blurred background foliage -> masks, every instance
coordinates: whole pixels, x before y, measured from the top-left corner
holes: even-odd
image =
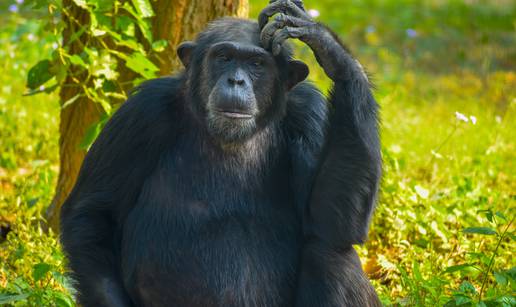
[[[384,173],[381,197],[372,223],[369,241],[359,249],[366,270],[386,305],[409,306],[445,305],[450,306],[516,306],[516,273],[514,220],[516,205],[516,2],[509,0],[429,0],[425,1],[393,0],[306,0],[305,4],[312,16],[334,29],[371,74],[376,86],[375,94],[382,108],[382,130]],[[42,227],[43,214],[53,195],[58,169],[58,124],[60,107],[56,93],[22,96],[35,91],[25,88],[29,69],[59,48],[60,35],[46,22],[55,18],[45,6],[34,10],[32,3],[45,1],[1,0],[0,5],[0,173],[0,305],[31,306],[74,306],[73,291],[65,274],[63,257],[53,231],[45,232]],[[308,49],[297,42],[297,56],[310,64],[312,80],[325,91],[331,86]],[[269,2],[250,0],[251,19]],[[44,92],[49,88],[35,88]]]

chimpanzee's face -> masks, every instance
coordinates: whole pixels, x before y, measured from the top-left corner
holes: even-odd
[[[308,68],[302,62],[290,60],[285,54],[275,57],[259,45],[259,30],[257,24],[229,20],[225,32],[212,29],[201,34],[201,39],[194,43],[190,42],[183,43],[178,50],[179,56],[187,68],[188,72],[188,89],[194,98],[192,103],[196,104],[195,111],[200,119],[205,121],[209,133],[220,142],[227,143],[239,143],[247,140],[272,121],[283,115],[286,109],[286,93],[299,82],[305,79],[308,73]],[[227,36],[231,40],[223,40]]]
[[[203,82],[209,95],[205,101],[206,118],[210,133],[216,137],[228,142],[237,142],[247,139],[255,133],[259,126],[259,122],[263,120],[270,109],[273,102],[280,103],[285,103],[285,99],[274,101],[279,91],[283,90],[280,84],[280,78],[275,61],[271,54],[262,48],[253,45],[234,42],[221,42],[210,47],[205,57]]]

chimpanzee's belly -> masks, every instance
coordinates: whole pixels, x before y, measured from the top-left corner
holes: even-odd
[[[126,225],[131,225],[131,229],[123,229],[121,256],[122,274],[128,292],[137,306],[183,306],[187,307],[206,306],[292,306],[293,300],[301,237],[300,224],[293,210],[279,209],[271,209],[267,215],[238,213],[216,214],[205,204],[192,201],[184,201],[172,210],[150,204],[138,206],[129,213]]]

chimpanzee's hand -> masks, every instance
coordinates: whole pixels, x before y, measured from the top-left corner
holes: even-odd
[[[261,42],[264,48],[269,49],[276,55],[280,53],[282,43],[289,38],[301,38],[294,35],[302,30],[306,32],[311,28],[317,25],[306,12],[302,0],[271,0],[269,5],[263,9],[259,16],[259,26],[261,30]],[[292,31],[293,33],[289,35],[287,27],[298,28],[298,31]],[[272,22],[268,23],[270,17],[278,13],[280,13]],[[283,31],[279,31],[282,29],[286,29]]]
[[[330,78],[335,81],[337,78],[342,79],[348,79],[353,74],[361,71],[360,65],[354,61],[333,33],[326,27],[314,21],[304,9],[302,1],[298,0],[271,0],[269,5],[263,9],[259,16],[259,24],[261,31],[261,43],[264,48],[271,51],[275,55],[279,55],[283,43],[290,38],[295,38],[299,39],[308,45],[313,51],[317,60]],[[274,19],[269,22],[269,17],[278,14]]]

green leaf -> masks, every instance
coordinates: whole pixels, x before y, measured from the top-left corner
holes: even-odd
[[[470,302],[471,302],[471,298],[470,298],[466,296],[461,295],[457,295],[456,297],[455,295],[455,302],[457,305],[461,305],[466,304]]]
[[[151,45],[153,41],[151,27],[147,19],[142,18],[142,16],[136,12],[132,6],[127,2],[125,2],[123,6],[123,8],[133,16],[136,20],[137,25],[145,38]]]
[[[53,299],[57,306],[60,307],[71,307],[75,306],[72,299],[68,296],[61,292],[54,292],[53,295],[54,296]]]
[[[132,2],[139,16],[146,18],[152,17],[154,16],[154,12],[150,3],[148,0],[132,0]]]
[[[22,259],[26,253],[26,247],[24,245],[20,244],[17,247],[16,251],[14,253],[15,259]]]
[[[102,84],[102,89],[105,93],[114,92],[117,90],[116,84],[113,81],[105,79]]]
[[[506,295],[508,296],[503,296],[497,299],[496,301],[502,304],[502,306],[516,306],[516,298],[512,296]]]
[[[424,280],[421,274],[420,269],[419,263],[418,261],[414,261],[413,264],[413,270],[414,278],[419,281],[424,281]]]
[[[459,290],[464,293],[468,293],[473,294],[477,293],[476,289],[471,283],[467,281],[463,281],[459,287]]]
[[[461,265],[456,265],[448,267],[444,272],[445,273],[452,273],[458,271],[466,271],[464,270],[473,266],[470,264],[459,264]]]
[[[100,122],[98,122],[93,124],[87,129],[83,139],[80,144],[80,148],[85,149],[86,149],[92,144],[99,134],[101,130],[101,126]]]
[[[511,280],[516,281],[516,267],[512,267],[511,269],[505,271],[505,272],[510,279],[511,277]]]
[[[87,65],[82,58],[78,55],[74,55],[70,57],[70,61],[72,64],[84,67],[87,67]]]
[[[51,267],[49,264],[45,263],[39,263],[35,265],[34,264],[33,269],[32,276],[35,281],[38,281],[44,277],[50,271]]]
[[[100,104],[107,115],[112,113],[112,107],[110,103],[105,99],[97,99],[97,101],[96,102]]]
[[[150,43],[154,42],[153,41],[153,37],[152,34],[151,27],[148,21],[141,19],[143,20],[138,20],[138,22],[137,24],[146,40]]]
[[[468,227],[463,230],[464,233],[478,234],[485,235],[493,235],[497,234],[497,232],[491,228],[487,227]]]
[[[98,136],[109,119],[110,118],[108,114],[102,114],[100,120],[96,123],[92,124],[87,130],[80,145],[80,147],[84,149],[88,149]]]
[[[502,212],[498,211],[494,214],[500,218],[506,221],[508,220],[507,218]]]
[[[50,80],[54,75],[50,70],[51,66],[51,61],[47,59],[39,62],[30,69],[28,73],[27,85],[26,86],[30,89],[35,89]]]
[[[156,77],[156,73],[160,69],[157,67],[141,53],[133,53],[126,61],[126,66],[130,69],[148,79]]]
[[[106,114],[111,114],[112,108],[112,107],[108,101],[95,90],[91,88],[87,88],[84,90],[86,90],[89,96],[93,97],[93,101],[96,103],[100,104]],[[102,80],[98,80],[101,81],[102,83]]]
[[[164,51],[168,44],[168,41],[166,40],[159,40],[152,43],[152,49],[157,52],[161,52]]]
[[[508,278],[502,273],[498,272],[494,272],[493,274],[497,283],[503,286],[507,285],[508,283]]]
[[[93,36],[102,36],[107,33],[103,25],[107,21],[109,24],[109,19],[108,19],[103,15],[99,13],[91,13],[90,16],[90,31]]]
[[[24,293],[22,294],[0,294],[0,305],[2,305],[17,302],[24,300],[31,295],[28,293]]]
[[[493,214],[491,210],[490,209],[487,213],[486,211],[486,217],[488,220],[488,221],[492,223],[493,221]]]
[[[110,0],[88,0],[88,2],[89,4],[94,6],[96,12],[107,12],[111,11],[115,2],[116,1]]]
[[[135,22],[131,17],[127,16],[117,16],[116,19],[116,28],[118,32],[120,32],[125,35],[130,37],[134,37],[135,35]]]
[[[128,38],[121,38],[117,40],[116,41],[117,46],[124,46],[129,48],[135,51],[143,52],[144,50],[143,46],[136,41],[136,40]]]

